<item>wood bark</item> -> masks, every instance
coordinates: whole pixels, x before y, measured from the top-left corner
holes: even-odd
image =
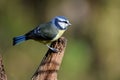
[[[0,56],[0,80],[7,80],[7,77],[5,73],[4,66],[3,64],[1,54]]]

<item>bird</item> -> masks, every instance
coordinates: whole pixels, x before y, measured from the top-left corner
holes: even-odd
[[[55,17],[48,22],[41,24],[36,27],[32,30],[23,35],[17,36],[13,38],[13,46],[16,45],[17,45],[28,40],[34,40],[44,44],[45,45],[51,50],[55,52],[59,51],[58,50],[49,46],[48,44],[59,39],[68,28],[68,26],[72,25],[71,24],[68,19],[64,16],[57,16]]]

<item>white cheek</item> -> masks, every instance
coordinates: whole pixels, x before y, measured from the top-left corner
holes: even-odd
[[[62,22],[58,22],[58,24],[63,28],[65,28],[69,25],[67,24]]]

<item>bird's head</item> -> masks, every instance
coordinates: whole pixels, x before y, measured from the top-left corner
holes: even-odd
[[[66,30],[68,26],[72,25],[71,24],[67,18],[63,16],[56,16],[56,17],[52,19],[52,24],[56,27],[61,30]]]

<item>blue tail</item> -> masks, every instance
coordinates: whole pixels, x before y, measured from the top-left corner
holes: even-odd
[[[21,35],[23,36],[18,36],[13,38],[13,45],[14,45],[18,44],[27,40],[25,35]]]

